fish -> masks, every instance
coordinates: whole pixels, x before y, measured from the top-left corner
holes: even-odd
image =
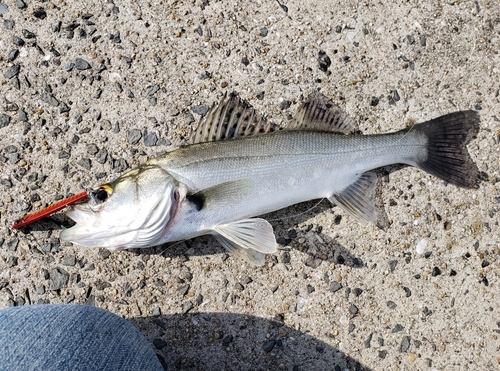
[[[411,165],[459,188],[478,188],[480,172],[465,147],[479,132],[480,117],[477,112],[470,110],[454,112],[387,134],[362,135],[355,120],[321,93],[313,92],[300,105],[294,118],[285,128],[270,122],[236,94],[225,95],[219,104],[214,104],[193,132],[189,144],[150,160],[90,192],[87,201],[70,206],[66,214],[76,224],[60,233],[61,240],[88,247],[102,247],[112,250],[150,247],[211,234],[227,250],[253,265],[263,266],[266,254],[277,252],[277,243],[271,224],[259,216],[308,200],[325,198],[358,221],[377,224],[378,216],[375,205],[375,192],[378,178],[374,169],[393,164]]]

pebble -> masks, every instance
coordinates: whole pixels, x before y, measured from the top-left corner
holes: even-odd
[[[2,128],[8,126],[10,123],[11,117],[5,114],[1,113],[0,114],[0,128]]]
[[[49,289],[52,291],[56,291],[66,287],[69,280],[69,276],[68,272],[67,272],[61,268],[55,268],[50,270],[49,274],[50,278],[50,285]]]
[[[0,3],[0,14],[7,14],[9,11],[9,9],[7,5],[3,3]]]
[[[87,170],[90,170],[91,168],[91,163],[90,159],[84,158],[80,158],[82,159],[78,160],[77,164],[81,166]]]
[[[145,146],[148,147],[156,146],[158,141],[158,138],[155,132],[152,131],[150,132],[149,133],[145,127],[143,135],[144,143]]]
[[[162,349],[168,345],[168,343],[163,340],[159,338],[157,338],[153,340],[153,343],[154,347],[161,350]]]
[[[10,19],[5,19],[4,22],[4,27],[8,30],[12,30],[14,28],[14,24],[15,24],[14,20]]]
[[[397,265],[398,261],[397,260],[393,260],[389,262],[389,267],[391,272],[393,272],[395,269]]]
[[[349,312],[353,315],[354,315],[358,314],[358,310],[359,311],[356,305],[352,304],[349,308]]]
[[[23,36],[28,39],[32,39],[36,37],[36,35],[32,32],[26,29],[23,29],[22,32]]]
[[[406,297],[410,297],[412,293],[410,289],[407,287],[403,287],[404,291],[405,291],[405,295]]]
[[[44,91],[40,95],[40,99],[44,102],[49,104],[55,107],[58,107],[60,103],[53,95]]]
[[[328,69],[331,65],[331,60],[324,50],[320,50],[318,56],[318,61],[320,70],[324,71],[322,72],[327,72]]]
[[[142,137],[142,134],[140,130],[136,129],[131,129],[127,134],[127,139],[129,144],[137,144]]]
[[[207,113],[209,109],[209,107],[201,105],[200,106],[196,106],[192,108],[192,111],[197,114],[201,116],[205,116]]]
[[[409,336],[404,336],[401,343],[400,348],[400,352],[405,352],[409,349],[411,340],[411,337]]]
[[[88,154],[93,156],[97,154],[99,151],[97,145],[92,143],[93,144],[88,144],[86,149]]]
[[[332,292],[336,292],[338,291],[342,288],[342,284],[338,282],[334,282],[330,285],[330,289]]]
[[[16,6],[20,9],[25,9],[27,7],[26,3],[22,0],[16,0]]]
[[[20,65],[16,64],[11,67],[4,73],[4,77],[7,79],[10,79],[14,77],[19,73],[20,69]]]
[[[47,15],[45,10],[42,8],[41,8],[34,11],[33,16],[37,18],[42,20],[46,18]]]
[[[91,68],[90,64],[85,60],[81,58],[77,58],[75,61],[74,66],[75,67],[79,70],[86,70]]]
[[[431,275],[434,277],[440,275],[441,275],[442,272],[441,272],[440,268],[436,267],[435,266],[432,270]]]
[[[262,347],[263,350],[269,353],[270,352],[273,350],[276,344],[276,341],[274,340],[269,340],[265,342]]]
[[[74,266],[76,263],[76,259],[74,255],[69,255],[71,256],[64,257],[62,261],[62,264],[66,266]]]
[[[310,294],[315,291],[315,288],[312,286],[308,284],[307,287],[307,292]]]
[[[405,327],[400,324],[396,324],[394,328],[393,328],[391,332],[394,333],[396,333],[402,331],[404,328]]]
[[[291,106],[292,102],[288,100],[283,100],[280,104],[279,106],[280,110],[285,110],[287,109]]]
[[[151,86],[148,91],[147,94],[147,95],[151,96],[155,94],[156,92],[160,90],[160,86],[158,84],[154,84],[156,85]]]
[[[190,285],[188,284],[186,284],[182,286],[177,289],[177,290],[181,296],[185,296],[189,290],[190,289]]]
[[[247,57],[243,57],[241,61],[245,66],[248,66],[250,62],[249,61]]]
[[[260,29],[260,36],[262,37],[266,37],[268,34],[268,29],[265,27],[264,27]]]
[[[391,309],[395,309],[397,306],[397,304],[392,301],[389,301],[386,303],[389,308]]]
[[[185,303],[184,303],[182,311],[182,314],[186,314],[187,313],[193,308],[193,304],[189,301]]]
[[[17,49],[13,49],[8,53],[7,60],[11,62],[15,60],[19,54],[19,50]]]

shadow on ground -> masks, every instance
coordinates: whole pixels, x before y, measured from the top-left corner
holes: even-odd
[[[133,318],[131,321],[153,345],[165,369],[172,370],[272,370],[371,370],[337,349],[311,336],[288,327],[283,322],[283,318],[277,318],[275,321],[248,315],[225,313],[189,313],[184,315],[180,314]]]

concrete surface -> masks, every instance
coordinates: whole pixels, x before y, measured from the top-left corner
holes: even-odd
[[[2,104],[0,120],[1,189],[0,206],[0,307],[36,303],[86,303],[104,308],[133,321],[151,342],[169,369],[268,370],[494,370],[500,369],[499,234],[500,6],[497,1],[285,1],[174,1],[77,2],[4,0],[0,5],[0,92]],[[392,225],[386,230],[359,224],[326,202],[313,201],[269,215],[282,248],[259,269],[227,255],[211,237],[199,238],[172,246],[116,253],[60,244],[58,223],[48,220],[18,233],[8,229],[14,220],[55,200],[114,179],[121,172],[182,144],[205,110],[228,92],[237,92],[271,120],[286,126],[304,95],[317,88],[356,118],[365,134],[393,131],[429,118],[461,109],[476,109],[481,113],[481,131],[468,148],[483,174],[479,190],[460,190],[413,168],[390,167],[380,171],[380,200]],[[317,59],[322,50],[332,62],[326,72],[321,70]]]

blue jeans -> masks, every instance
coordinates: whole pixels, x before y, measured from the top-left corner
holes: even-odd
[[[151,346],[141,333],[129,322],[109,312],[95,307],[79,305],[33,305],[31,306],[16,307],[0,310],[0,370],[111,370],[164,370]]]

